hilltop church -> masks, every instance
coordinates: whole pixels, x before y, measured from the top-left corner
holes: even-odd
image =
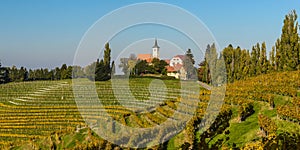
[[[170,59],[166,59],[165,61],[168,65],[167,67],[166,65],[167,72],[167,76],[172,76],[178,79],[186,80],[187,78],[186,72],[183,66],[183,62],[185,55],[178,55],[174,56]],[[154,45],[152,48],[152,54],[138,54],[137,57],[138,60],[146,60],[147,63],[151,63],[154,58],[156,58],[160,59],[160,55],[159,54],[160,48],[158,45],[157,39],[155,39],[154,44]]]
[[[155,39],[155,42],[153,47],[152,48],[152,54],[138,54],[137,57],[138,60],[145,60],[149,63],[151,63],[153,59],[153,58],[157,58],[160,59],[159,54],[159,50],[160,48],[157,43],[157,39]]]

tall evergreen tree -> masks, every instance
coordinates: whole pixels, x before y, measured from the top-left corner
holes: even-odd
[[[204,58],[204,62],[199,64],[203,71],[202,80],[203,82],[210,83],[210,74],[208,62],[207,57],[208,59],[208,55],[210,52],[210,46],[208,43],[206,50]]]
[[[227,74],[227,78],[228,82],[233,82],[234,80],[234,61],[235,63],[234,58],[234,49],[232,45],[230,44],[229,46],[225,48],[222,52],[222,54],[224,58],[225,65]]]
[[[255,71],[256,69],[256,74],[254,75],[260,75],[262,72],[262,67],[260,62],[261,58],[260,59],[261,54],[261,50],[260,45],[258,42],[255,47],[256,51],[256,55],[253,57],[256,57],[255,61],[256,59],[255,67],[256,67]]]
[[[241,51],[240,62],[241,60],[239,67],[239,72],[240,76],[239,74],[240,78],[238,79],[243,79],[249,76],[250,64],[251,62],[250,57],[251,59],[249,51],[244,49]]]
[[[111,71],[112,71],[110,62],[111,60],[111,50],[109,46],[109,43],[106,43],[105,46],[104,55],[100,62],[98,61],[97,60],[95,71],[95,80],[98,81],[105,81],[110,79],[111,77]]]
[[[196,73],[196,68],[194,66],[195,62],[194,57],[192,53],[191,49],[188,49],[186,52],[183,62],[183,66],[187,74],[187,79],[195,79],[197,78]]]
[[[260,60],[261,73],[264,74],[266,74],[268,71],[268,63],[266,53],[266,44],[267,43],[263,42],[261,47]]]
[[[252,47],[251,56],[251,62],[250,73],[249,71],[250,75],[251,76],[255,76],[257,73],[257,64],[258,60],[257,59],[257,55],[258,55],[256,46],[254,46]]]
[[[68,75],[67,66],[66,64],[63,64],[60,69],[61,77],[61,79],[68,79]]]
[[[277,40],[274,47],[275,53],[275,69],[276,71],[280,71],[283,70],[283,60],[285,60],[285,59],[281,57],[283,57],[281,50],[279,48],[280,44],[280,40],[278,38]]]
[[[205,55],[207,62],[207,66],[208,64],[207,68],[209,73],[209,76],[213,85],[216,85],[217,83],[218,74],[217,73],[217,69],[216,67],[218,58],[217,49],[214,43],[210,46],[208,46],[209,50],[208,48]]]
[[[282,71],[291,70],[295,70],[299,68],[300,59],[299,53],[300,49],[299,44],[299,39],[298,28],[297,15],[295,10],[292,11],[292,12],[285,16],[283,28],[282,26],[282,33],[276,44],[276,54],[278,58],[278,70],[284,70]]]
[[[273,46],[271,51],[270,54],[269,59],[270,57],[269,62],[270,66],[269,67],[269,71],[273,71],[276,70],[276,64],[275,51],[275,47]]]
[[[115,63],[116,62],[112,61],[111,74],[112,76],[115,75],[115,71],[116,73],[115,68]]]
[[[241,79],[242,72],[242,68],[240,68],[244,65],[242,65],[242,61],[243,61],[241,48],[239,46],[235,49],[234,50],[234,59],[233,57],[234,62],[233,67],[234,65],[233,70],[233,72],[234,80],[238,80]]]
[[[104,61],[104,65],[109,66],[110,66],[111,56],[111,50],[109,46],[109,43],[106,43],[105,46],[104,55],[103,59]]]
[[[101,60],[99,61],[101,62],[97,62],[95,72],[95,81],[103,81],[107,80],[106,78],[106,74],[104,73],[105,71],[105,67],[103,59]]]

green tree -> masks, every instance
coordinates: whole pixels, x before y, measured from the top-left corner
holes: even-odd
[[[104,55],[100,62],[97,60],[95,71],[95,80],[98,81],[105,81],[110,79],[111,77],[111,71],[112,71],[110,62],[111,60],[111,50],[109,46],[109,43],[106,43],[105,46]]]
[[[262,74],[266,74],[268,71],[268,67],[269,69],[268,64],[268,62],[266,54],[266,44],[267,43],[263,42],[261,48],[260,59],[260,63],[261,69],[260,69]]]
[[[91,80],[95,78],[95,71],[98,60],[97,61],[92,63],[84,68],[84,72],[87,78],[91,79]]]
[[[218,60],[217,59],[216,68],[216,72],[217,76],[216,80],[216,84],[221,85],[225,84],[227,82],[226,69],[224,58],[222,54],[220,54],[220,56]]]
[[[153,68],[151,69],[154,74],[159,74],[160,72],[160,66],[159,68],[160,64],[160,60],[157,58],[153,58],[152,62],[150,63],[152,63],[151,67]]]
[[[224,57],[224,60],[227,74],[227,78],[228,82],[233,82],[234,80],[234,61],[235,63],[234,58],[234,49],[232,45],[230,44],[229,46],[225,48],[222,52],[222,57]]]
[[[243,68],[242,62],[244,58],[242,58],[242,51],[240,47],[238,46],[235,50],[234,48],[233,57],[234,62],[233,65],[233,78],[234,80],[238,80],[242,78],[242,69],[243,71],[242,66]]]
[[[194,66],[195,62],[194,57],[192,53],[191,49],[188,49],[186,52],[186,56],[189,60],[190,59],[191,62]]]
[[[116,62],[112,61],[111,74],[112,76],[115,75],[115,71],[116,73],[115,68],[115,63]]]
[[[72,70],[73,68],[73,77],[76,78],[81,78],[85,76],[84,69],[82,67],[78,66],[73,66]]]
[[[161,74],[164,75],[168,74],[167,73],[166,65],[167,67],[168,65],[168,63],[166,61],[162,60],[160,60],[159,66],[158,66]]]
[[[276,66],[275,51],[275,47],[273,46],[271,51],[270,54],[269,59],[270,57],[269,62],[270,65],[269,66],[269,71],[273,71],[276,70]]]
[[[169,65],[163,60],[157,59],[159,58],[154,58],[151,63],[152,65],[148,67],[148,68],[150,67],[153,73],[156,74],[166,74],[166,70],[165,66]]]
[[[23,67],[22,66],[18,72],[18,80],[21,81],[27,81],[28,79],[28,72],[26,68]]]
[[[128,61],[127,61],[129,73],[132,74],[130,75],[134,74],[133,70],[137,62],[137,58],[135,54],[130,54]]]
[[[9,70],[7,68],[3,67],[2,66],[1,61],[0,64],[0,84],[6,83],[9,82],[10,78],[9,80]]]
[[[72,66],[68,66],[66,73],[66,79],[72,79],[72,73],[73,67]]]
[[[149,72],[150,68],[147,62],[145,61],[147,60],[140,60],[142,61],[138,61],[134,68],[135,74],[138,75],[144,74]]]
[[[250,72],[250,76],[254,76],[260,73],[257,72],[259,72],[258,69],[259,67],[257,66],[259,62],[259,57],[258,53],[259,54],[257,46],[258,45],[252,47],[251,58],[251,63]]]
[[[120,61],[119,68],[122,68],[122,71],[125,75],[134,74],[133,68],[134,68],[137,62],[137,56],[136,58],[135,54],[130,54],[129,58],[120,58]]]
[[[197,74],[197,71],[195,67],[194,66],[195,62],[194,57],[192,53],[191,49],[188,49],[186,52],[183,62],[183,66],[187,74],[187,79],[196,79],[197,77],[196,72]]]
[[[257,43],[256,46],[256,53],[257,51],[256,60],[257,60],[256,65],[256,75],[260,75],[262,72],[262,67],[260,63],[261,57],[260,59],[261,55],[261,48],[260,43]]]
[[[99,62],[98,61],[96,65],[95,76],[95,81],[103,81],[107,80],[107,77],[105,73],[106,68],[105,67],[103,59]]]
[[[18,80],[18,70],[16,66],[12,66],[9,71],[10,73],[9,72],[9,77],[11,80],[13,82]]]
[[[103,60],[104,58],[104,65],[106,66],[110,66],[111,56],[111,50],[109,46],[109,43],[106,43],[105,46],[104,55]]]
[[[66,64],[63,64],[60,69],[61,77],[61,79],[68,79],[68,75],[67,66]]]
[[[295,10],[292,11],[292,12],[285,16],[285,18],[283,24],[281,37],[277,40],[276,45],[276,52],[278,64],[278,69],[279,71],[283,70],[283,71],[300,69],[299,68],[300,62],[299,58],[300,58],[299,53],[300,49],[299,44],[298,24],[297,19],[297,15]]]
[[[56,80],[60,80],[61,78],[61,71],[59,67],[56,67],[54,73],[54,79]]]

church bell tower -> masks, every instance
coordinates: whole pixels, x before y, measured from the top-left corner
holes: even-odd
[[[153,48],[152,46],[153,53],[152,54],[152,58],[158,58],[159,60],[159,48],[160,48],[157,43],[157,39],[155,39],[155,42]]]

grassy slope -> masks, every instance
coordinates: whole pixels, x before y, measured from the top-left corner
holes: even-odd
[[[261,138],[259,130],[258,119],[258,114],[260,113],[265,115],[269,117],[273,120],[274,120],[277,126],[277,133],[288,132],[294,133],[298,133],[300,132],[300,128],[299,124],[286,121],[278,119],[277,116],[276,109],[270,109],[269,105],[267,103],[258,101],[254,103],[254,107],[255,113],[253,114],[244,121],[240,123],[238,122],[237,121],[237,113],[236,109],[238,108],[233,108],[233,118],[230,123],[230,127],[228,128],[230,132],[229,136],[230,140],[223,144],[225,144],[231,146],[234,142],[238,148],[239,147],[240,147],[251,141],[253,141],[257,140]],[[275,98],[275,105],[281,105],[290,104],[290,97],[278,95]],[[224,140],[225,136],[226,135],[222,134],[217,136],[211,142],[213,143],[217,141],[217,139],[223,138]]]

